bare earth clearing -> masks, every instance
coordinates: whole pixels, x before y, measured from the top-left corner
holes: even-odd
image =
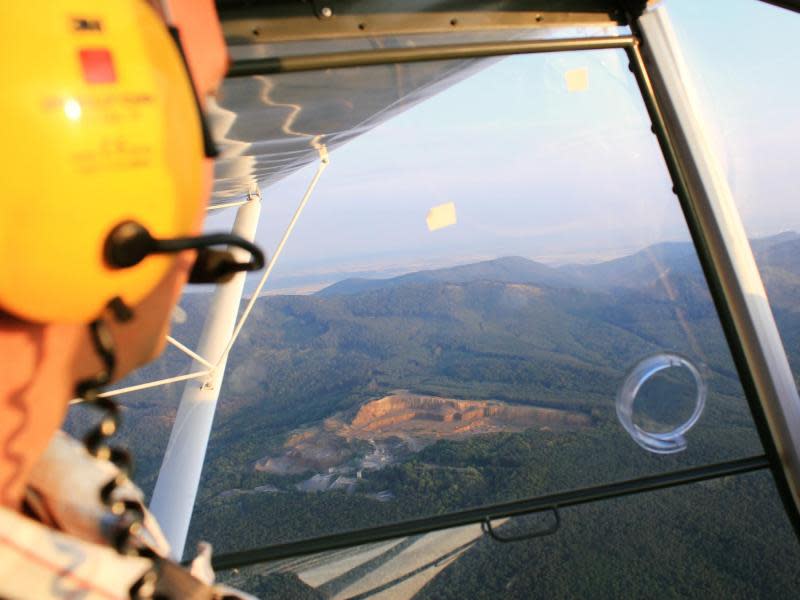
[[[439,439],[461,439],[471,435],[502,432],[517,432],[529,429],[552,430],[578,429],[591,424],[591,418],[580,412],[511,404],[492,400],[463,400],[415,394],[402,390],[364,404],[350,422],[340,416],[328,418],[319,426],[293,432],[284,445],[285,451],[282,455],[265,457],[256,463],[255,470],[283,475],[300,473],[310,470],[321,472],[333,470],[343,472],[339,467],[356,460],[347,470],[380,468],[391,461],[391,456],[401,452],[415,452]],[[372,451],[357,459],[357,446],[364,447],[367,442]]]

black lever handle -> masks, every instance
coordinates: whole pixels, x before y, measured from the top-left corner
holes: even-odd
[[[491,524],[491,518],[487,516],[481,523],[481,527],[482,531],[492,537],[496,542],[507,543],[527,540],[551,535],[557,532],[560,527],[560,515],[557,505],[543,510],[552,512],[554,519],[553,524],[544,529],[518,535],[504,536],[498,534]]]

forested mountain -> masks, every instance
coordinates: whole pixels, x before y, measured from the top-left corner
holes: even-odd
[[[761,453],[760,447],[734,367],[691,244],[669,242],[605,263],[555,268],[515,256],[384,280],[344,280],[314,295],[264,297],[258,303],[229,360],[190,537],[210,539],[220,552],[365,527]],[[689,449],[673,456],[652,456],[635,444],[617,421],[613,402],[625,374],[639,359],[660,352],[679,352],[699,366],[709,388],[706,412],[688,436]],[[670,538],[652,543],[689,564],[702,555],[712,589],[736,595],[725,582],[727,564],[747,555],[766,531],[777,549],[774,569],[796,568],[800,557],[773,490],[738,482],[690,493],[716,505],[696,507],[699,529],[684,532],[708,531],[709,539],[692,547]],[[538,575],[551,577],[551,584],[539,588],[538,597],[571,596],[569,582],[554,574],[566,555],[590,556],[580,548],[580,531],[599,544],[610,516],[597,508],[595,522],[584,518],[561,542],[576,545],[574,552],[554,538],[542,546],[524,545],[500,555],[484,540],[427,587],[429,597],[495,597],[502,580],[484,582],[486,593],[480,593],[473,574],[507,572],[497,561],[501,555],[520,572],[534,554]],[[153,488],[181,385],[147,391],[124,398],[126,427],[122,434],[138,458],[139,481],[148,493]],[[799,235],[784,234],[753,242],[791,359],[797,362],[800,339]],[[478,400],[513,414],[513,406],[576,415],[556,426],[550,412],[526,412],[533,425],[524,430],[496,431],[499,421],[469,423],[451,407],[474,407]],[[694,395],[692,385],[667,377],[640,407],[655,420],[674,421]],[[394,402],[391,435],[376,427],[363,436],[364,406],[400,394],[419,399],[417,414],[402,415]],[[675,513],[685,520],[694,509],[677,493],[652,496],[654,514],[640,504],[629,512],[641,520],[663,514],[650,529],[664,533]],[[209,298],[189,294],[180,303],[188,318],[173,333],[190,346],[196,342]],[[633,559],[651,532],[631,528],[613,534],[615,557]],[[130,382],[172,375],[188,368],[188,360],[171,350],[165,359]],[[620,591],[609,572],[592,575],[599,596],[649,597],[644,588]],[[798,583],[797,576],[740,585],[741,597],[770,593]],[[738,533],[716,507],[731,501],[749,508]],[[529,577],[507,593],[518,598],[538,595]],[[78,432],[91,416],[79,409],[70,414],[69,429]],[[435,421],[465,420],[443,428],[437,438]],[[682,573],[686,581],[703,581],[700,575]],[[422,418],[435,425],[416,426]]]

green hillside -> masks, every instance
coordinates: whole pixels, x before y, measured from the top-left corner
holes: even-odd
[[[189,540],[209,539],[222,552],[361,528],[761,453],[760,447],[727,346],[690,244],[662,244],[628,257],[592,266],[551,268],[516,256],[385,280],[347,280],[311,296],[274,296],[258,303],[229,360]],[[504,592],[510,597],[571,597],[595,589],[600,597],[648,597],[651,585],[662,585],[663,596],[766,597],[797,583],[798,550],[770,483],[763,477],[751,476],[720,485],[697,486],[615,504],[577,509],[556,537],[497,550],[485,539],[425,588],[425,597],[497,597],[513,571],[515,583]],[[586,416],[592,426],[560,431],[538,426],[521,432],[491,433],[425,443],[420,450],[399,439],[387,442],[392,458],[384,468],[367,470],[350,488],[308,493],[297,486],[322,472],[281,474],[253,468],[265,456],[279,457],[294,434],[321,428],[326,419],[350,420],[365,403],[400,389],[429,396],[561,409]],[[643,357],[665,351],[682,353],[699,365],[710,389],[705,414],[688,436],[688,450],[675,456],[653,456],[636,445],[615,419],[615,395],[629,368]],[[135,450],[139,480],[148,494],[155,482],[181,386],[147,391],[125,399],[126,428],[121,437]],[[800,314],[792,249],[800,250],[800,238],[791,235],[754,242],[792,362],[799,360]],[[653,422],[679,422],[693,398],[693,384],[671,375],[648,388],[638,408]],[[181,303],[189,318],[174,334],[190,346],[196,341],[209,298],[188,294]],[[130,382],[170,375],[188,367],[188,361],[174,353]],[[669,561],[678,580],[670,587],[645,576],[647,561]],[[774,561],[753,560],[750,570],[737,567],[771,540]],[[343,441],[355,462],[373,450],[367,442]],[[90,416],[81,409],[72,411],[68,426],[73,432],[85,427]],[[615,577],[611,558],[637,565],[626,579]],[[603,543],[609,544],[607,565],[597,557]],[[586,570],[583,575],[566,573],[560,564]],[[775,571],[772,579],[757,574],[766,569]]]

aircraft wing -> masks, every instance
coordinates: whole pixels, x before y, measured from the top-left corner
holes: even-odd
[[[246,195],[254,186],[264,188],[319,158],[317,149],[322,143],[331,151],[398,114],[453,85],[499,59],[493,58],[399,64],[227,78],[210,110],[211,127],[222,154],[216,162],[213,202],[220,203]],[[577,27],[609,27],[608,1],[569,2],[571,12],[553,12],[555,2],[547,2],[548,13],[537,11],[536,2],[505,1],[461,3],[428,0],[400,3],[358,1],[332,3],[328,9],[336,12],[325,18],[322,3],[278,2],[263,3],[217,2],[233,63],[264,58],[364,50],[514,39],[543,39],[564,34],[564,23]]]

